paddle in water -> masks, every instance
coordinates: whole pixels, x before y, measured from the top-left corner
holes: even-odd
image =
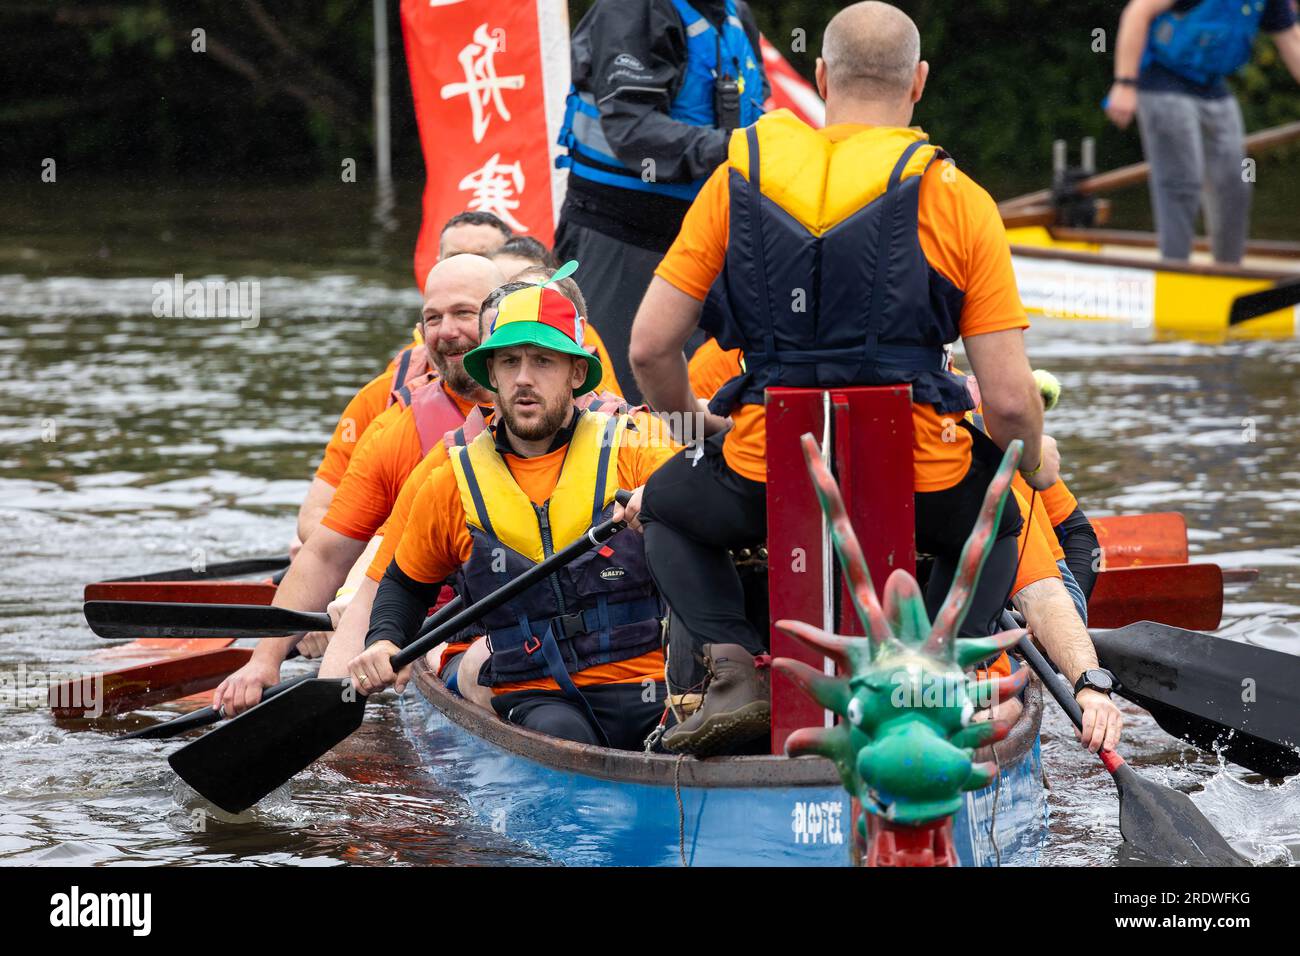
[[[361,725],[368,698],[355,692],[350,678],[307,680],[256,706],[169,756],[169,764],[188,784],[215,805],[231,813],[241,813],[347,738]],[[472,606],[465,608],[390,658],[394,671],[401,670],[459,631],[534,586],[593,547],[600,546],[625,526],[608,519]],[[619,503],[626,503],[626,493],[619,492]]]
[[[1248,862],[1235,851],[1186,794],[1141,777],[1116,751],[1103,750],[1097,754],[1117,785],[1121,834],[1127,844],[1145,857],[1165,863],[1204,866],[1249,866]],[[1016,648],[1077,728],[1082,731],[1082,711],[1070,690],[1026,633]],[[1004,614],[1004,623],[1014,623],[1009,614]]]
[[[117,739],[165,739],[218,722],[224,715],[214,707],[208,706],[192,713],[124,735]],[[459,596],[455,596],[425,621],[418,636],[422,637],[440,625],[452,614],[459,610],[463,602]],[[311,674],[280,682],[262,692],[262,701],[268,700],[310,678]]]
[[[208,565],[198,570],[188,567],[112,579],[101,583],[151,582],[171,581],[175,582],[209,580],[273,573],[287,569],[291,559],[285,557],[244,559]]]
[[[1112,630],[1094,630],[1091,635],[1101,663],[1119,680],[1118,694],[1148,710],[1163,729],[1208,751],[1219,753],[1227,760],[1272,778],[1300,773],[1300,729],[1294,716],[1300,712],[1300,657],[1197,632],[1147,621]]]

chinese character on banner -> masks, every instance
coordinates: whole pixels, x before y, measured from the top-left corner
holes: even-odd
[[[551,244],[566,179],[554,171],[553,160],[569,82],[569,27],[566,0],[519,0],[509,3],[474,0],[401,0],[401,17],[406,57],[426,170],[422,224],[415,252],[415,280],[420,287],[437,258],[439,233],[444,222],[461,211],[481,211],[495,214],[514,230]]]
[[[466,202],[466,209],[493,213],[518,233],[524,233],[529,231],[527,226],[519,222],[511,213],[520,207],[520,201],[514,196],[523,192],[525,180],[519,161],[509,165],[500,163],[499,154],[493,154],[484,166],[463,178],[457,188],[462,191],[469,191],[473,194]]]

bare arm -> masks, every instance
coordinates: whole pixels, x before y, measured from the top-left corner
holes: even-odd
[[[696,410],[696,401],[690,386],[683,348],[698,323],[703,303],[681,291],[659,276],[655,276],[651,281],[636,315],[630,338],[629,359],[639,386],[652,407],[658,411],[669,413],[684,413]]]
[[[1157,16],[1171,9],[1174,5],[1175,0],[1131,0],[1121,14],[1115,46],[1115,77],[1137,77],[1152,22]]]
[[[319,525],[333,499],[336,488],[319,477],[314,477],[298,513],[297,530],[299,540],[305,544]]]
[[[1013,596],[1013,604],[1023,614],[1034,637],[1072,686],[1084,671],[1099,667],[1092,641],[1062,581],[1056,577],[1042,579],[1026,586]],[[1112,749],[1118,744],[1124,715],[1107,695],[1085,688],[1075,696],[1083,712],[1083,727],[1079,738],[1089,750]]]
[[[1122,12],[1115,44],[1114,78],[1137,79],[1151,24],[1155,17],[1173,7],[1175,0],[1130,0]],[[1121,129],[1128,127],[1136,113],[1138,93],[1133,85],[1113,84],[1107,97],[1106,114]]]
[[[287,574],[277,589],[273,605],[296,610],[323,611],[366,544],[321,526],[292,563]],[[214,693],[214,707],[225,708],[228,715],[247,709],[260,701],[262,689],[278,681],[280,666],[298,639],[294,637],[259,639],[249,663],[224,680]]]
[[[1289,29],[1272,35],[1280,56],[1296,82],[1300,84],[1300,24],[1293,24]]]
[[[1025,443],[1020,467],[1026,472],[1034,470],[1042,461],[1043,404],[1025,353],[1023,329],[1012,329],[966,337],[963,342],[972,371],[979,383],[985,423],[988,433],[997,444],[1005,448],[1012,440],[1019,439]],[[1041,490],[1055,481],[1057,476],[1049,461],[1034,478],[1025,479]]]
[[[340,619],[324,655],[318,677],[326,678],[348,676],[348,663],[364,650],[364,644],[369,625],[370,614],[378,587],[378,583],[367,576],[360,584],[356,593]]]

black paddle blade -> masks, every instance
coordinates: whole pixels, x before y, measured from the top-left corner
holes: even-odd
[[[247,711],[221,727],[184,746],[169,756],[169,763],[182,779],[213,804],[233,814],[244,811],[355,732],[363,721],[366,698],[352,692],[350,679],[308,679]]]
[[[1233,301],[1230,311],[1228,325],[1232,326],[1300,304],[1300,278],[1278,282],[1275,286],[1258,292],[1239,296]]]
[[[84,604],[84,613],[93,633],[106,639],[169,638],[246,638],[283,636],[306,631],[333,630],[328,614],[303,612],[277,607],[250,605],[117,601],[89,601]]]
[[[1148,710],[1163,729],[1203,749],[1220,752],[1225,759],[1267,776],[1278,777],[1300,772],[1300,725],[1293,716],[1300,712],[1300,657],[1152,622],[1141,622],[1117,629],[1091,632],[1101,664],[1117,676],[1121,695]]]
[[[214,580],[274,572],[287,568],[290,560],[286,557],[245,559],[208,565],[201,571],[195,571],[191,566],[171,570],[111,579],[103,583],[142,582],[153,581],[187,581]]]
[[[217,722],[221,719],[220,713],[209,706],[184,715],[143,728],[120,736],[117,740],[144,739],[165,739]]]
[[[1249,862],[1240,856],[1196,807],[1188,795],[1145,779],[1126,764],[1121,764],[1113,774],[1119,795],[1121,834],[1128,845],[1146,858],[1168,864],[1200,866],[1250,866]]]
[[[165,739],[218,722],[222,719],[222,714],[210,706],[121,736],[118,740],[135,739]],[[303,682],[312,679],[312,675],[303,675],[279,683],[264,690],[262,696],[263,702],[285,692]],[[295,647],[289,655],[289,660],[298,655]]]

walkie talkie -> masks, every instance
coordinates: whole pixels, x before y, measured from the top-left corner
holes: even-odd
[[[723,64],[720,37],[715,35],[716,60],[717,68],[714,72],[714,83],[713,100],[715,123],[718,128],[729,132],[740,126],[740,103],[739,62],[733,58],[737,76],[726,75],[722,68]]]

